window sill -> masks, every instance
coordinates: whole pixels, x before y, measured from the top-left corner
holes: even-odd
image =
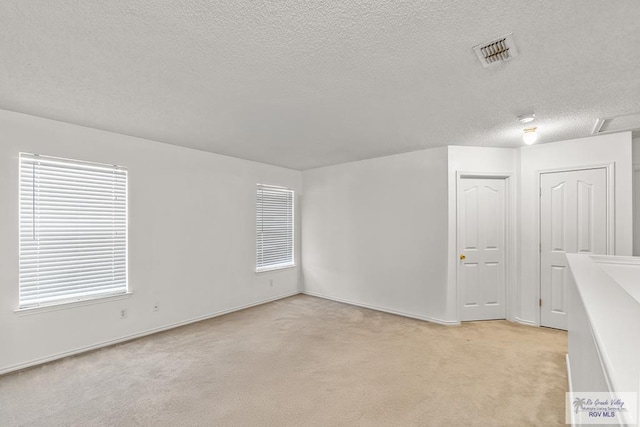
[[[98,304],[114,301],[125,299],[131,296],[134,293],[129,291],[125,293],[115,295],[101,296],[74,301],[57,303],[53,303],[46,305],[23,308],[19,308],[13,311],[17,315],[22,316],[54,311],[65,310],[83,306]]]
[[[283,270],[296,268],[297,267],[294,263],[293,265],[279,266],[266,268],[258,270],[256,270],[256,274],[268,273]]]

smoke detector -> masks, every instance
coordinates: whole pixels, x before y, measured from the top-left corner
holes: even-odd
[[[485,43],[475,46],[473,49],[477,56],[483,67],[489,67],[506,61],[519,55],[514,41],[512,33],[508,34]]]

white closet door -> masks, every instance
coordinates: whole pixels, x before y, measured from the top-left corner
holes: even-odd
[[[607,178],[606,167],[585,170],[548,173],[541,174],[540,231],[541,272],[540,295],[541,325],[567,330],[567,283],[569,271],[565,253],[584,253],[607,254]]]

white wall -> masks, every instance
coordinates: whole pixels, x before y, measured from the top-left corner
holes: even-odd
[[[62,123],[0,110],[0,238],[0,373],[52,357],[240,307],[298,292],[299,268],[255,275],[255,186],[257,182],[290,187],[301,193],[301,172]],[[129,173],[129,278],[133,296],[60,310],[26,315],[14,314],[18,301],[18,152],[31,152],[47,155],[127,166]],[[120,308],[128,308],[128,319],[119,319]],[[152,312],[154,302],[160,302],[160,311]]]
[[[634,197],[633,195],[634,201],[634,241],[633,252],[634,256],[640,256],[640,138],[637,138],[632,141],[632,148],[634,175]]]
[[[458,174],[479,174],[489,176],[510,176],[507,180],[507,194],[508,200],[507,211],[507,265],[510,269],[507,273],[507,319],[515,320],[517,293],[517,224],[518,153],[518,149],[454,146],[448,146],[448,183],[449,187],[448,208],[448,218],[449,238],[448,242],[449,310],[456,312],[459,307],[457,291],[457,273],[458,259],[457,236],[457,180]]]
[[[512,149],[450,146],[445,153],[439,148],[328,167],[303,172],[303,245],[304,289],[308,293],[444,323],[457,323],[456,185],[458,172],[484,174],[509,175],[510,267],[507,286],[507,315],[509,319],[532,325],[539,325],[538,230],[538,171],[615,163],[615,210],[616,214],[615,253],[621,255],[631,254],[631,140],[629,132]]]
[[[516,221],[520,234],[518,239],[520,282],[513,294],[512,317],[530,324],[539,324],[537,259],[538,229],[538,171],[559,168],[589,166],[616,162],[616,255],[631,254],[632,195],[631,136],[625,133],[512,149],[465,147],[443,147],[299,172],[291,170],[23,115],[0,110],[0,201],[0,316],[0,373],[54,357],[298,292],[300,268],[255,275],[255,183],[289,186],[301,194],[303,180],[305,195],[301,198],[302,234],[305,291],[313,294],[442,323],[457,323],[455,221],[456,172],[509,173],[515,176]],[[18,298],[18,155],[20,151],[128,166],[129,174],[130,225],[129,274],[133,296],[70,308],[27,315],[15,314]],[[640,143],[635,140],[634,160],[640,164]],[[128,308],[128,319],[119,319],[120,308]],[[152,311],[155,302],[160,302],[160,312]]]
[[[448,204],[447,181],[447,147],[432,149],[304,171],[303,175],[304,195],[302,205],[304,288],[307,293],[444,323],[456,322],[455,311],[451,311],[450,297],[447,285]]]
[[[539,325],[539,195],[539,172],[557,169],[603,165],[615,163],[615,255],[632,255],[632,197],[631,132],[620,133],[524,147],[520,149],[520,258],[520,285],[519,296],[520,300],[518,318],[525,323]]]

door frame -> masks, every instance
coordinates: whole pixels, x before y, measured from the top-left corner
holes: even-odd
[[[640,163],[635,163],[631,166],[633,167],[632,178],[632,191],[633,205],[632,209],[633,221],[632,220],[633,226],[634,239],[632,251],[633,256],[640,256],[640,251],[636,253],[636,248],[638,245],[635,240],[636,234],[638,234],[640,229],[640,197],[636,197],[640,192],[635,186],[636,174],[640,174]],[[640,242],[640,239],[637,240]]]
[[[535,303],[538,308],[536,311],[536,326],[541,326],[541,308],[539,304],[541,296],[542,277],[541,270],[541,223],[542,219],[541,210],[541,180],[543,174],[562,172],[574,172],[595,169],[605,169],[607,181],[606,185],[607,193],[607,207],[606,211],[607,215],[607,250],[606,255],[612,255],[615,253],[615,162],[606,163],[572,167],[545,169],[536,170],[537,181],[536,179],[538,196],[535,202],[536,227],[537,245],[539,250],[535,259],[536,265],[534,270],[538,276],[536,280],[538,285],[536,288],[536,298]]]
[[[456,319],[459,324],[461,321],[461,307],[463,303],[463,297],[459,280],[458,256],[460,252],[458,245],[458,226],[459,208],[458,203],[461,180],[477,178],[482,179],[501,179],[505,181],[505,295],[505,312],[507,320],[514,321],[516,311],[514,308],[514,304],[517,299],[516,294],[518,289],[517,284],[517,272],[515,267],[517,266],[516,215],[515,181],[513,172],[498,173],[494,172],[484,172],[456,171],[455,209],[455,242],[453,246],[455,249],[455,276],[456,298]]]

